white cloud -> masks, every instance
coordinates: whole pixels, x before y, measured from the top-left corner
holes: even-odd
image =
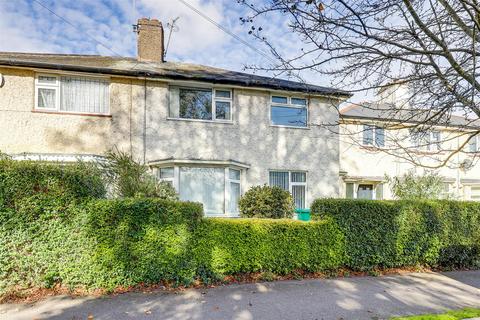
[[[136,0],[136,18],[134,19],[132,0],[42,0],[40,1],[76,26],[75,28],[66,23],[31,0],[0,0],[0,51],[50,52],[132,56],[136,56],[136,37],[132,30],[132,25],[138,17],[144,16],[159,19],[164,23],[166,38],[168,35],[167,22],[174,18],[180,17],[177,24],[178,32],[173,32],[167,59],[173,61],[182,61],[210,65],[235,70],[243,70],[244,65],[268,65],[269,61],[253,50],[229,36],[178,0]],[[255,47],[268,53],[268,49],[248,34],[248,26],[241,25],[239,18],[246,15],[247,9],[231,0],[185,0],[213,20],[222,25]],[[302,44],[298,38],[287,29],[288,20],[280,15],[261,18],[257,21],[257,26],[261,25],[265,33],[286,56],[293,56]],[[308,75],[309,82],[316,82],[320,84],[327,84],[324,78],[319,78],[314,75]],[[105,47],[91,39],[91,36],[107,46]]]

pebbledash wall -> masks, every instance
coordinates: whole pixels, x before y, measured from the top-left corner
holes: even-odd
[[[334,124],[338,122],[337,104],[341,101],[320,96],[308,96],[308,128],[272,127],[270,119],[271,94],[304,96],[297,93],[255,89],[223,87],[233,89],[232,111],[234,120],[225,123],[169,119],[169,86],[172,82],[108,76],[110,83],[110,116],[105,116],[39,112],[34,110],[35,82],[35,70],[15,68],[0,68],[0,73],[5,77],[5,84],[0,90],[0,150],[9,154],[38,154],[101,155],[113,146],[132,152],[136,158],[155,167],[168,167],[180,165],[212,165],[236,168],[242,170],[242,193],[253,185],[269,184],[269,171],[305,171],[307,176],[306,201],[308,206],[317,197],[339,197],[339,149],[338,135],[322,124]],[[203,83],[199,85],[209,87],[213,86]],[[53,69],[46,73],[58,73]]]

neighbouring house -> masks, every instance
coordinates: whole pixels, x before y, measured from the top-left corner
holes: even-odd
[[[336,197],[340,195],[338,134],[321,123],[334,124],[339,121],[337,108],[340,103],[351,96],[348,92],[319,86],[248,74],[199,65],[164,61],[163,30],[161,23],[154,19],[139,19],[138,24],[138,58],[84,55],[0,52],[0,150],[18,159],[70,161],[80,158],[89,160],[98,157],[113,146],[129,151],[138,159],[148,164],[160,179],[170,181],[179,193],[181,199],[203,202],[206,216],[238,216],[237,201],[241,194],[251,186],[265,184],[276,185],[292,192],[297,209],[308,207],[312,200],[319,197]]]
[[[401,176],[410,171],[420,175],[427,171],[434,171],[443,178],[446,196],[456,199],[480,201],[480,166],[477,162],[480,149],[480,141],[477,135],[467,142],[470,133],[480,131],[480,123],[460,116],[452,115],[448,117],[437,119],[434,125],[426,125],[424,130],[418,124],[428,123],[425,119],[433,115],[426,110],[425,114],[416,112],[407,102],[408,87],[394,84],[379,91],[377,102],[358,105],[350,105],[340,109],[340,177],[340,196],[348,198],[377,199],[392,199],[392,194],[385,176]],[[453,154],[443,167],[431,169]]]

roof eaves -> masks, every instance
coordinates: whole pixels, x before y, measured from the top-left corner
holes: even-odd
[[[5,59],[0,58],[0,65],[23,67],[28,67],[50,69],[69,71],[94,73],[138,77],[165,78],[165,79],[191,81],[204,81],[217,84],[236,85],[246,87],[260,87],[275,90],[282,90],[341,97],[350,97],[353,95],[347,91],[325,88],[325,90],[311,86],[305,85],[305,88],[282,85],[275,83],[270,83],[257,81],[239,80],[216,77],[208,73],[204,76],[190,76],[177,73],[167,74],[146,70],[121,69],[76,65],[52,63],[32,61]]]
[[[356,115],[350,115],[340,114],[340,119],[355,119],[362,120],[381,121],[385,121],[397,123],[403,123],[422,124],[422,122],[418,121],[405,121],[397,119],[377,117],[371,117]],[[459,128],[472,129],[476,130],[480,129],[480,125],[478,126],[467,125],[453,124],[442,124],[438,125],[437,123],[438,126]],[[434,122],[433,124],[430,124],[435,126]]]

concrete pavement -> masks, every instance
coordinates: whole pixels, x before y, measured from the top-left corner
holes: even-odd
[[[231,319],[240,320],[257,319],[268,320],[291,319],[326,320],[353,319],[358,320],[387,319],[391,316],[426,313],[466,307],[480,307],[480,271],[441,273],[416,273],[377,277],[363,277],[293,281],[289,281],[225,286],[209,289],[193,289],[177,293],[158,291],[151,293],[130,293],[99,298],[72,298],[65,296],[52,297],[33,304],[8,304],[0,305],[0,320],[64,319],[91,319],[100,320],[143,319],[147,320],[160,319],[172,320],[177,319]]]

